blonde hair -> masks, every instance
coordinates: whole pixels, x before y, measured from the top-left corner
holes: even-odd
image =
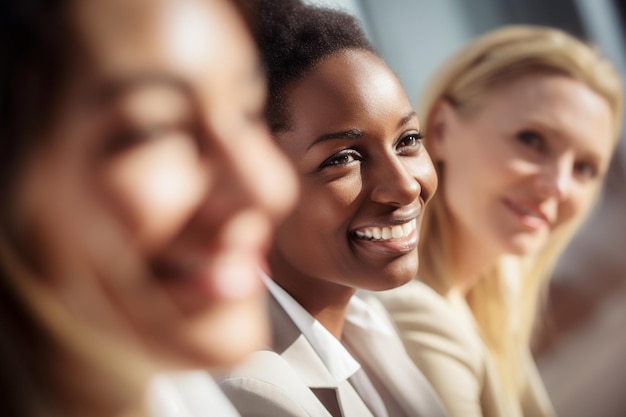
[[[611,64],[583,42],[557,29],[529,26],[508,26],[488,33],[470,43],[448,60],[428,83],[419,101],[418,110],[420,120],[425,121],[426,146],[428,146],[429,130],[437,104],[445,100],[453,104],[459,111],[471,116],[489,91],[507,81],[533,73],[553,73],[573,78],[585,84],[607,101],[612,111],[616,143],[621,127],[623,101],[621,80]],[[519,346],[529,346],[541,291],[557,258],[587,215],[590,208],[554,232],[540,254],[521,257],[501,257],[467,294],[467,301],[482,332],[482,336],[494,357],[507,393],[517,398],[521,360]],[[443,198],[443,192],[434,195],[424,219],[420,249],[420,278],[443,295],[454,283],[450,273],[454,260],[451,251],[453,238],[450,226],[450,215]],[[506,287],[511,275],[520,281],[519,291],[512,298]],[[445,186],[445,174],[438,165],[438,173],[442,179],[440,187]]]

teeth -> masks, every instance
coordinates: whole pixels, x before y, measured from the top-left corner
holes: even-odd
[[[416,220],[412,220],[404,224],[387,227],[374,227],[362,229],[355,232],[356,236],[359,238],[373,240],[382,240],[401,239],[410,235],[416,228]]]
[[[514,204],[513,204],[516,209],[521,213],[527,216],[541,218],[540,214],[527,208],[526,207]]]

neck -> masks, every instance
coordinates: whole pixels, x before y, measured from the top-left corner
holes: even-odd
[[[339,340],[341,339],[348,304],[357,289],[319,278],[286,270],[275,264],[271,264],[271,278],[279,285],[332,334]]]
[[[331,306],[319,311],[314,317],[332,334],[341,342],[347,307],[347,303],[339,305]]]
[[[456,289],[465,297],[482,277],[495,263],[499,255],[497,251],[493,250],[485,245],[481,245],[477,240],[461,233],[457,233],[453,251],[453,257],[454,261],[452,269],[452,273],[454,277],[453,281]]]
[[[306,280],[285,280],[280,278],[272,278],[310,314],[317,320],[332,334],[339,340],[341,340],[347,307],[351,297],[356,291],[354,288],[346,287],[320,280],[313,280],[309,282]]]

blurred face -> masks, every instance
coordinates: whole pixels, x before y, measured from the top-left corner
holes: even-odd
[[[539,74],[524,77],[492,90],[481,103],[475,113],[462,115],[448,103],[442,103],[435,118],[435,135],[430,149],[434,159],[443,163],[442,193],[453,219],[453,225],[460,239],[498,254],[507,253],[521,255],[537,251],[544,245],[552,232],[565,222],[585,212],[592,202],[601,180],[607,168],[613,148],[612,117],[608,103],[600,96],[580,82],[563,76]]]
[[[354,288],[377,290],[392,288],[406,282],[415,276],[418,265],[417,244],[423,209],[436,187],[436,178],[430,158],[421,143],[420,126],[413,110],[399,82],[384,62],[369,52],[349,50],[326,58],[303,80],[288,89],[287,100],[292,121],[291,129],[278,135],[279,143],[296,166],[300,179],[302,190],[296,209],[277,233],[277,238],[270,257],[273,277],[303,304],[310,305],[311,299],[322,300],[335,294],[351,294]]]
[[[262,117],[266,89],[253,44],[237,11],[227,1],[152,1],[138,2],[89,0],[75,3],[74,17],[90,62],[79,70],[61,104],[61,114],[40,148],[26,162],[16,208],[30,248],[37,255],[52,288],[91,326],[125,331],[112,337],[132,337],[157,358],[171,364],[197,367],[228,364],[260,346],[267,336],[262,291],[257,271],[269,245],[271,229],[295,200],[296,182],[290,167],[267,133]],[[103,313],[108,310],[117,321],[115,327]]]

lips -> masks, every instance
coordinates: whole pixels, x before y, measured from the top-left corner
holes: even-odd
[[[185,299],[192,297],[198,299],[208,299],[218,301],[245,299],[259,293],[263,287],[259,274],[263,253],[259,251],[223,250],[218,254],[208,254],[204,257],[180,259],[159,259],[152,264],[152,270],[155,278],[167,288],[173,290],[177,294],[186,293]]]
[[[547,214],[546,214],[535,204],[531,204],[521,201],[506,199],[504,201],[505,206],[520,220],[522,224],[532,229],[540,229],[549,226],[551,222]]]
[[[172,296],[175,302],[180,304],[197,303],[240,301],[261,294],[264,288],[259,274],[269,247],[272,229],[272,221],[262,213],[255,211],[248,211],[235,215],[219,230],[204,229],[201,234],[197,231],[185,234],[151,258],[150,265],[153,276]]]

